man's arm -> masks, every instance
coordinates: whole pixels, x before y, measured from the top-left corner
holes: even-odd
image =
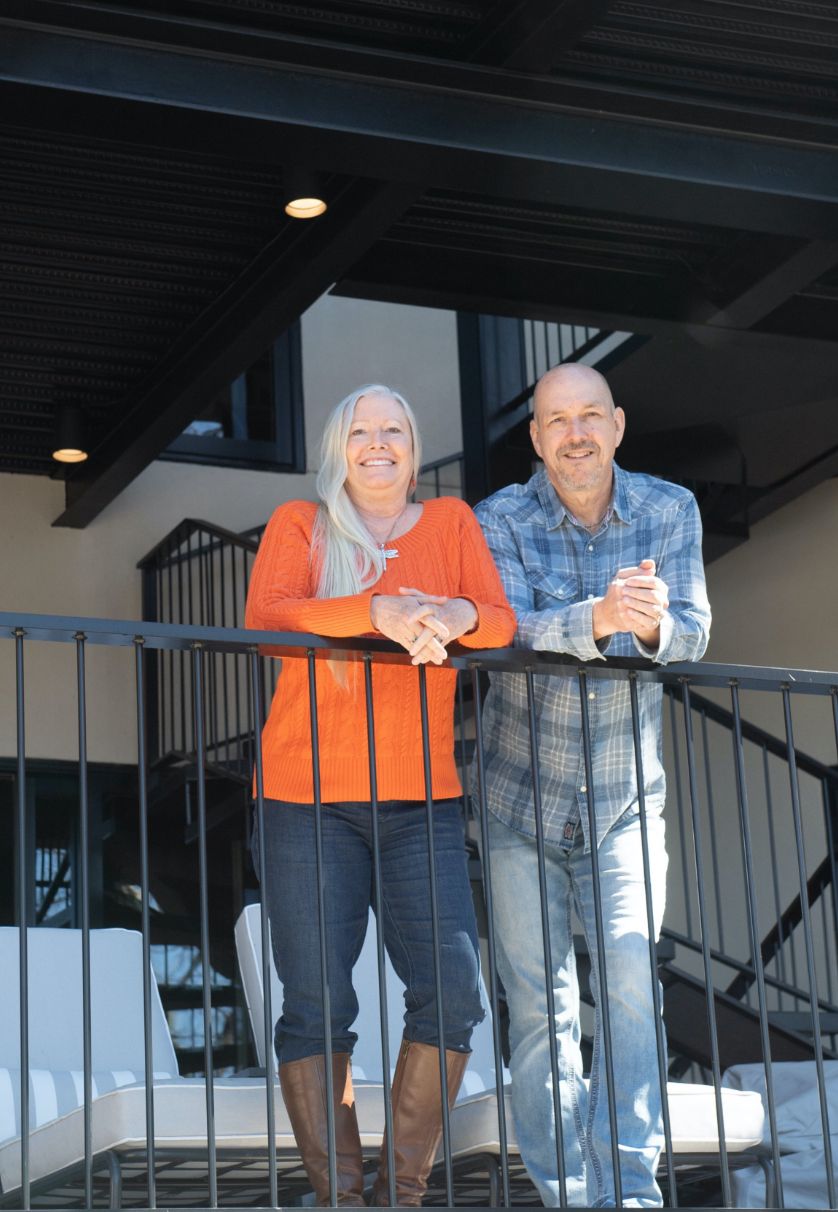
[[[669,604],[662,614],[656,647],[643,642],[645,637],[635,631],[633,640],[640,654],[661,663],[696,661],[703,656],[708,643],[711,615],[706,589],[702,550],[702,531],[700,514],[694,497],[689,496],[677,511],[669,534],[663,537],[661,563],[657,572],[667,591]]]
[[[509,603],[518,619],[515,645],[542,651],[564,652],[583,660],[602,659],[603,653],[594,640],[592,620],[593,600],[578,601],[541,610],[535,610],[533,589],[529,582],[512,522],[494,503],[483,502],[474,509],[498,569]]]

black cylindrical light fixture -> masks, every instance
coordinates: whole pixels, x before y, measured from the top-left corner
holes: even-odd
[[[57,462],[70,464],[83,462],[89,457],[84,438],[84,418],[80,407],[69,405],[60,405],[56,413],[54,438],[52,456]]]
[[[286,172],[284,180],[284,211],[291,217],[299,219],[310,219],[323,214],[327,209],[327,203],[323,196],[323,192],[316,175],[309,170],[302,168],[292,168]]]

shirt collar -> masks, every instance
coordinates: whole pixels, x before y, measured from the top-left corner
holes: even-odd
[[[567,520],[573,520],[572,515],[562,502],[555,490],[545,470],[542,466],[534,477],[534,487],[544,513],[546,529],[553,530]],[[629,498],[627,474],[614,462],[613,467],[614,480],[610,512],[626,523],[631,521],[631,510]]]

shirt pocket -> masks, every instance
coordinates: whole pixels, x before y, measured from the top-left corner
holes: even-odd
[[[564,576],[543,567],[529,567],[526,572],[533,594],[534,608],[538,610],[547,609],[554,609],[578,600],[580,595],[578,580],[577,576]]]

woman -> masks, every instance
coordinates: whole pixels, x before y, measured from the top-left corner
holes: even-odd
[[[476,648],[511,644],[515,622],[478,524],[464,502],[451,498],[411,503],[422,454],[414,416],[403,396],[382,385],[368,385],[353,392],[336,407],[325,427],[317,486],[320,505],[296,500],[275,510],[260,546],[249,589],[246,625],[263,630],[307,631],[335,637],[379,633],[406,648],[415,663],[441,664],[452,640]],[[432,944],[425,789],[418,670],[375,662],[372,674],[384,940],[394,968],[405,984],[405,1030],[392,1088],[396,1195],[399,1206],[419,1206],[441,1135],[440,1064]],[[330,1203],[317,890],[315,867],[312,755],[307,661],[286,658],[263,735],[266,889],[275,961],[284,989],[283,1012],[274,1032],[281,1088],[304,1163],[321,1207]],[[350,1070],[357,1005],[351,978],[367,927],[372,885],[371,805],[364,678],[359,663],[318,662],[316,672],[327,948],[339,1205],[363,1206],[363,1173]],[[429,670],[427,688],[446,1070],[452,1103],[466,1069],[472,1027],[483,1017],[478,988],[478,946],[467,872],[453,744],[454,670]],[[389,1205],[385,1145],[373,1202]]]

